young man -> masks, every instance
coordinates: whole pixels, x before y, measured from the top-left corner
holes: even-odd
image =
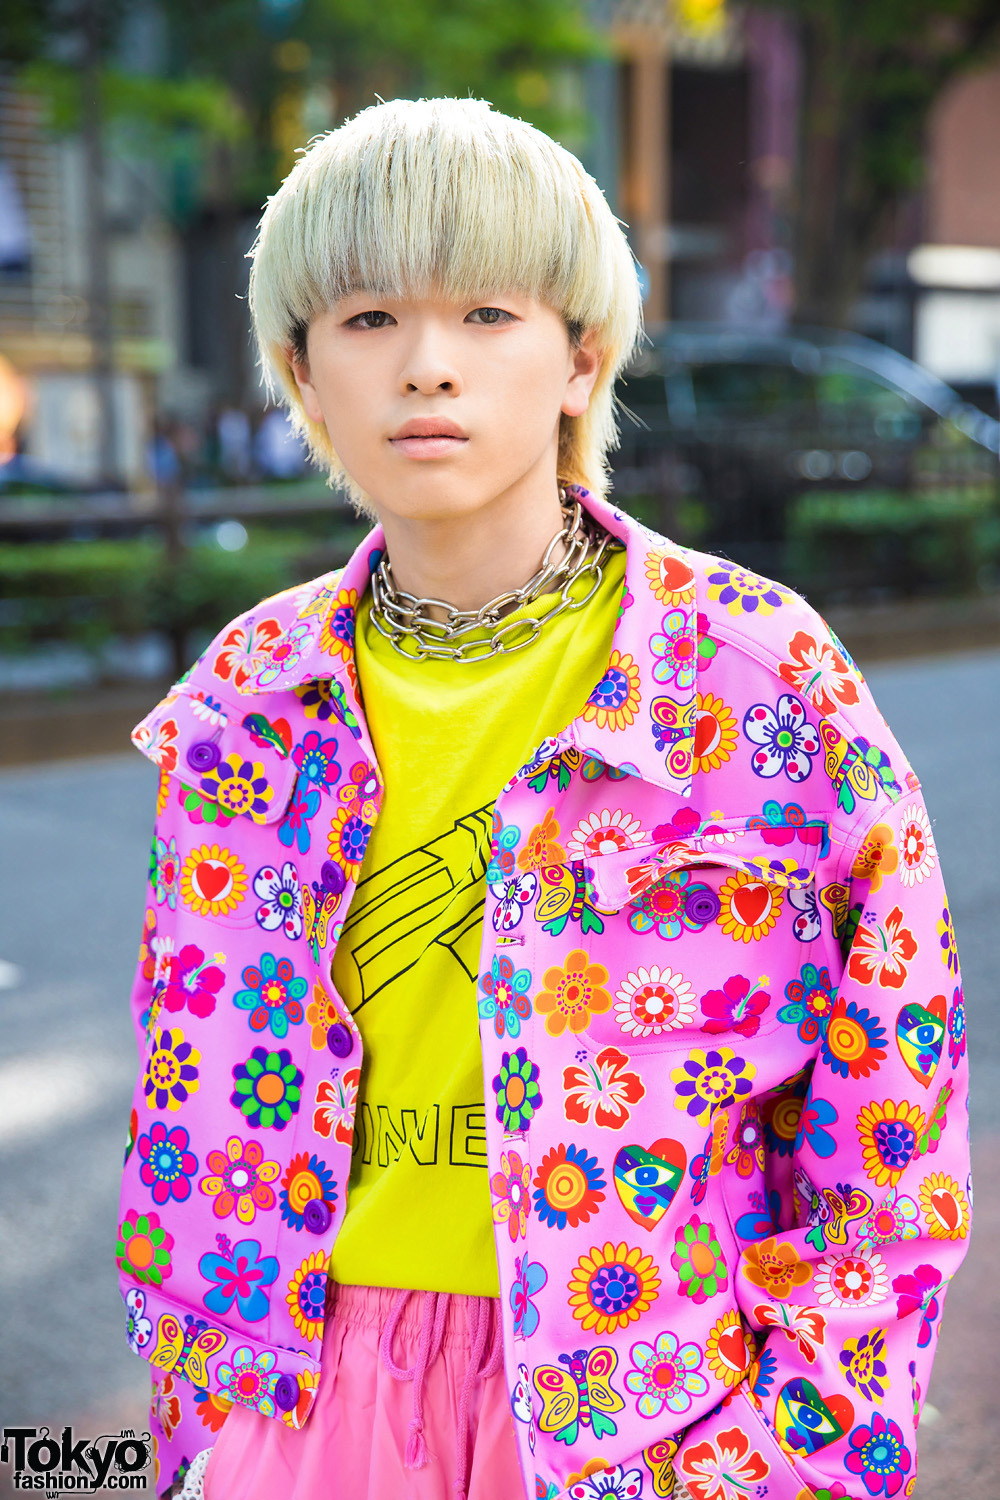
[[[342,571],[265,602],[226,630],[135,736],[164,772],[143,958],[134,999],[144,1060],[118,1240],[133,1345],[152,1359],[161,1488],[190,1471],[185,1494],[230,1500],[270,1497],[669,1496],[680,1480],[697,1500],[899,1494],[915,1474],[914,1423],[927,1384],[941,1294],[968,1236],[964,1018],[953,931],[919,788],[845,652],[806,604],[781,586],[658,538],[603,501],[614,380],[640,334],[636,274],[619,226],[577,161],[537,132],[470,100],[383,104],[314,144],[267,207],[255,253],[251,300],[262,351],[314,453],[379,525]]]

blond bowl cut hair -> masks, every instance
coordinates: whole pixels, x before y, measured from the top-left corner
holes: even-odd
[[[534,127],[493,110],[484,100],[442,98],[414,101],[396,100],[370,107],[342,126],[314,140],[267,204],[251,255],[250,306],[265,378],[272,393],[284,401],[313,458],[366,514],[373,514],[366,497],[345,471],[324,427],[306,417],[292,370],[292,357],[303,361],[311,318],[358,289],[397,298],[434,290],[460,301],[512,292],[537,298],[564,317],[572,343],[591,331],[603,358],[587,411],[579,417],[561,416],[558,461],[560,482],[582,484],[600,496],[607,490],[607,453],[618,441],[613,382],[642,337],[641,300],[635,263],[623,231],[598,187],[573,155]]]

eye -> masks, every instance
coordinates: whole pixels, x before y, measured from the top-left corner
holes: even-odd
[[[829,1436],[837,1430],[826,1414],[802,1401],[789,1397],[787,1403],[790,1418],[796,1427],[822,1436]]]
[[[636,1163],[633,1157],[633,1164],[620,1173],[621,1179],[635,1189],[648,1191],[652,1189],[668,1187],[675,1188],[678,1184],[678,1172],[665,1162],[640,1161]]]
[[[942,1024],[935,1020],[920,1022],[909,1027],[904,1033],[908,1041],[917,1048],[924,1050],[937,1046],[944,1038],[944,1028]]]
[[[514,322],[513,315],[497,307],[481,307],[473,310],[468,316],[468,320],[478,321],[481,325],[494,326],[507,322]]]
[[[347,326],[362,329],[379,329],[387,326],[394,321],[388,313],[380,310],[371,310],[356,315],[347,321]]]

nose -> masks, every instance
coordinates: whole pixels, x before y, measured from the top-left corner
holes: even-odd
[[[405,394],[418,393],[429,396],[443,391],[449,394],[460,394],[463,382],[455,348],[447,330],[437,318],[421,318],[414,323],[410,338],[407,342],[400,374],[401,388]]]

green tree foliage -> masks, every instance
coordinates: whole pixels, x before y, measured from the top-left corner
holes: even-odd
[[[866,263],[890,231],[901,202],[921,185],[926,154],[926,130],[931,109],[946,85],[960,73],[990,60],[1000,36],[999,0],[776,0],[778,6],[797,19],[802,45],[803,81],[797,202],[795,216],[796,314],[799,322],[843,325],[861,286]]]
[[[316,131],[383,97],[449,94],[485,96],[497,106],[578,142],[586,128],[585,112],[566,83],[568,67],[597,54],[602,44],[585,19],[585,0],[399,0],[377,7],[346,0],[162,0],[155,6],[164,42],[153,67],[138,72],[121,63],[121,43],[135,14],[124,0],[4,0],[0,8],[0,62],[19,70],[23,83],[47,99],[54,127],[73,130],[80,114],[79,38],[88,19],[98,12],[106,63],[101,92],[105,118],[138,124],[149,150],[170,153],[176,136],[201,142],[202,190],[225,201],[254,214],[291,164],[292,151]],[[326,95],[318,115],[315,100]]]

